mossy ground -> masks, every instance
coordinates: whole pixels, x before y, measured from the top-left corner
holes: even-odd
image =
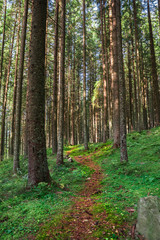
[[[56,166],[56,156],[52,156],[51,149],[48,149],[47,154],[48,154],[48,158],[50,173],[53,180],[53,183],[49,185],[45,183],[41,183],[36,187],[32,188],[34,189],[27,190],[27,159],[21,159],[21,170],[18,175],[13,175],[12,168],[12,159],[7,159],[0,163],[0,186],[1,184],[0,193],[0,239],[8,240],[11,239],[28,239],[28,234],[35,235],[38,230],[40,225],[52,218],[58,219],[61,214],[68,209],[72,202],[71,198],[76,195],[76,193],[82,189],[86,178],[89,177],[92,171],[86,166],[82,166],[76,162],[70,163],[66,161],[64,165],[59,167]]]
[[[95,217],[97,217],[97,221],[104,215],[101,215],[105,210],[106,214],[105,219],[108,223],[107,234],[106,231],[106,225],[99,225],[92,234],[92,239],[122,239],[119,233],[126,235],[127,239],[131,239],[127,232],[132,225],[136,221],[137,213],[137,203],[140,198],[149,195],[156,195],[160,197],[160,128],[155,128],[148,131],[143,131],[140,133],[134,132],[128,135],[127,144],[128,142],[128,148],[129,164],[124,164],[120,163],[120,151],[112,149],[112,142],[109,141],[105,144],[89,144],[89,151],[84,151],[82,146],[67,147],[65,151],[71,151],[71,156],[89,156],[102,167],[103,173],[102,187],[101,191],[94,196],[96,204],[90,210]],[[60,224],[62,219],[66,216],[72,203],[72,197],[76,195],[83,187],[86,178],[90,176],[92,172],[88,167],[79,164],[75,162],[71,163],[66,162],[65,165],[59,168],[56,167],[55,158],[51,155],[51,151],[49,148],[48,153],[49,167],[53,180],[59,184],[58,186],[54,184],[48,185],[43,183],[30,190],[26,190],[27,178],[27,161],[21,158],[21,172],[16,176],[12,175],[12,160],[8,159],[1,163],[0,174],[1,178],[0,199],[1,203],[0,208],[0,239],[27,239],[28,234],[34,236],[39,229],[38,239],[47,239],[47,235],[54,224],[56,229]],[[54,239],[68,239],[70,232],[61,231],[61,235]],[[127,227],[123,226],[127,223]],[[72,222],[72,219],[67,220]]]

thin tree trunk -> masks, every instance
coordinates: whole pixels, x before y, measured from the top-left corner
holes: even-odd
[[[7,73],[5,89],[3,102],[2,119],[1,135],[1,139],[0,154],[0,160],[3,160],[4,152],[4,147],[5,131],[5,125],[6,109],[7,101],[8,87],[10,74],[10,70],[12,61],[12,55],[14,43],[15,34],[17,19],[17,11],[16,14],[14,26],[12,40],[10,52],[9,56],[9,60]]]
[[[104,21],[104,40],[105,56],[105,62],[106,74],[106,78],[107,84],[106,86],[107,90],[106,88],[107,93],[106,91],[107,97],[107,112],[108,110],[107,116],[108,114],[107,118],[108,122],[107,127],[107,137],[109,137],[111,132],[112,124],[111,126],[112,119],[111,121],[111,116],[110,101],[111,101],[110,98],[110,87],[109,70],[109,65],[108,58],[109,60],[108,53],[107,43],[108,41],[108,37],[106,29],[106,15],[105,11],[103,15]],[[103,0],[104,1],[103,3],[105,8],[105,0]],[[109,133],[108,131],[109,128]]]
[[[17,173],[17,169],[20,167],[19,159],[20,149],[20,142],[21,124],[21,115],[22,97],[22,91],[23,79],[24,63],[25,47],[26,33],[27,25],[28,7],[28,0],[25,0],[24,10],[23,21],[21,37],[21,41],[20,58],[19,67],[17,83],[17,90],[16,103],[16,107],[15,126],[15,130],[14,149],[14,158],[13,169],[14,173]]]
[[[54,68],[53,85],[53,104],[52,115],[53,113],[52,122],[52,152],[53,154],[57,153],[57,75],[58,51],[58,24],[59,6],[59,0],[56,0],[56,4],[55,19],[55,36],[54,53]]]
[[[75,39],[74,42],[74,48],[73,52],[74,50],[73,57],[73,64],[72,79],[72,84],[71,99],[71,144],[74,145],[75,145]]]
[[[67,136],[68,144],[70,144],[70,85],[71,75],[70,60],[70,38],[69,36],[68,51],[68,84],[67,82],[68,86],[67,99]]]
[[[103,11],[104,11],[103,9],[102,0],[100,0],[100,11],[101,27],[101,39],[102,45],[101,43],[102,48],[101,46],[102,52],[102,60],[103,76],[103,112],[104,110],[103,117],[103,142],[105,143],[107,139],[107,123],[108,119],[107,112],[107,86],[106,71],[105,58],[105,54],[104,37],[104,32],[103,28],[104,30],[103,17]]]
[[[85,150],[88,150],[88,143],[87,126],[87,115],[86,98],[86,25],[85,27],[86,23],[85,8],[85,0],[83,0],[83,124],[84,140],[84,146]]]
[[[136,130],[140,131],[142,127],[141,105],[140,92],[140,68],[139,51],[139,41],[138,34],[137,17],[137,9],[136,2],[137,1],[133,0],[133,5],[134,19],[135,35],[135,53],[136,65],[136,69],[137,85],[137,92],[136,90],[138,105],[138,124],[137,122]]]
[[[60,92],[59,101],[59,112],[58,131],[58,142],[57,161],[57,165],[59,165],[63,164],[63,145],[64,127],[64,96],[65,78],[65,10],[66,4],[65,0],[62,0],[61,5],[62,3],[62,9],[61,24],[62,24],[61,28],[62,33],[61,40],[61,46],[60,71],[60,77],[59,88]]]
[[[1,99],[1,88],[2,82],[3,68],[3,58],[4,52],[5,38],[5,34],[6,22],[6,18],[7,4],[7,0],[5,0],[4,7],[4,16],[3,31],[3,36],[2,43],[1,56],[0,71],[0,101]]]
[[[153,84],[153,92],[154,90],[153,99],[154,108],[155,118],[155,124],[156,126],[160,124],[160,100],[159,91],[158,80],[157,69],[155,55],[154,45],[153,36],[151,20],[150,11],[149,0],[147,1],[148,13],[148,19],[149,27],[150,39],[150,43],[151,61],[152,78]]]
[[[45,44],[46,24],[47,4],[47,0],[33,0],[32,17],[31,41],[30,44],[30,55],[29,78],[29,86],[28,109],[28,120],[29,142],[29,155],[28,178],[28,185],[36,185],[40,182],[49,182],[50,178],[47,161],[46,152],[45,129]]]
[[[129,87],[129,130],[133,130],[133,97],[132,82],[132,77],[131,64],[131,60],[130,47],[130,43],[128,43],[128,71]]]
[[[117,61],[118,61],[117,57],[118,53],[117,48],[117,30],[116,11],[116,2],[115,0],[111,0],[111,2],[112,16],[110,16],[112,20],[112,32],[109,33],[112,35],[111,40],[112,40],[111,45],[111,57],[112,79],[112,95],[113,113],[113,132],[114,144],[114,148],[118,148],[120,145],[120,122],[119,103],[119,92],[118,73],[118,68]]]
[[[14,148],[14,141],[15,125],[15,118],[16,102],[17,86],[17,80],[18,64],[19,48],[19,36],[20,28],[21,12],[21,0],[19,3],[19,17],[18,22],[17,39],[17,44],[16,55],[15,70],[14,85],[13,102],[12,116],[12,120],[11,137],[11,142],[10,155],[13,156]]]
[[[125,85],[125,81],[124,70],[123,62],[122,43],[121,22],[121,16],[120,12],[121,12],[120,0],[117,0],[116,4],[117,22],[117,37],[118,53],[118,58],[119,76],[119,86],[120,104],[120,148],[121,158],[121,162],[126,161],[128,161],[127,147],[126,134],[126,114],[125,110],[126,106]]]

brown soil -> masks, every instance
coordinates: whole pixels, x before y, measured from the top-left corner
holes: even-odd
[[[95,204],[95,198],[93,198],[93,195],[100,191],[101,187],[100,183],[103,177],[102,174],[100,167],[93,162],[90,157],[91,156],[83,157],[79,156],[74,158],[76,161],[89,167],[94,170],[94,173],[90,176],[92,177],[88,178],[84,188],[82,192],[80,192],[78,196],[74,199],[74,204],[70,213],[71,217],[72,220],[69,222],[68,227],[70,228],[71,232],[70,239],[74,239],[78,240],[85,239],[93,239],[92,235],[94,230],[98,227],[96,226],[99,225],[103,223],[107,224],[106,220],[105,222],[106,215],[101,218],[101,222],[97,221],[93,215],[92,213],[92,209]],[[96,239],[98,238],[93,238]]]

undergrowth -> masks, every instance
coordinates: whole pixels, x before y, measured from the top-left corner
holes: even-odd
[[[68,146],[64,149],[71,152],[71,157],[90,155],[91,158],[100,165],[103,171],[102,191],[92,198],[98,203],[93,207],[92,212],[95,217],[97,212],[106,211],[106,220],[109,224],[106,239],[123,239],[116,231],[126,224],[130,226],[136,221],[137,213],[137,203],[139,198],[151,195],[156,195],[160,197],[160,190],[159,186],[160,178],[160,128],[154,128],[154,129],[140,132],[140,133],[135,132],[128,134],[127,142],[128,146],[128,153],[129,163],[120,163],[120,149],[116,150],[112,148],[112,141],[105,143],[89,144],[89,150],[85,151],[82,145],[72,147]],[[48,157],[50,173],[54,183],[49,185],[44,183],[39,184],[38,186],[30,190],[26,190],[27,182],[27,159],[21,159],[21,170],[17,176],[12,174],[12,160],[8,159],[0,163],[0,183],[2,187],[0,189],[0,222],[1,226],[0,231],[0,239],[28,239],[29,235],[35,235],[39,229],[40,225],[44,225],[43,230],[37,239],[47,239],[47,234],[51,226],[58,227],[61,220],[66,215],[70,205],[72,204],[71,197],[76,195],[82,188],[86,178],[88,178],[92,172],[88,167],[82,166],[76,162],[70,163],[66,161],[64,165],[60,167],[56,167],[56,157],[51,155],[51,149],[48,149]],[[106,226],[101,226],[93,233],[93,237],[103,239],[103,232],[106,231]],[[56,239],[66,238],[69,233],[63,233],[63,235],[57,237]],[[126,239],[130,239],[129,235]]]
[[[83,146],[77,146],[72,152],[73,156],[80,155],[90,155],[94,161],[96,161],[101,167],[104,173],[104,177],[101,183],[103,187],[101,194],[96,195],[97,202],[101,202],[101,205],[95,205],[95,209],[93,209],[94,215],[100,211],[99,207],[107,212],[107,218],[106,220],[112,223],[111,231],[108,230],[108,239],[117,239],[118,237],[113,229],[121,228],[124,224],[130,226],[136,222],[137,214],[137,204],[140,198],[150,195],[155,195],[160,197],[160,190],[159,186],[160,180],[160,128],[154,128],[147,131],[129,133],[127,139],[129,163],[120,163],[120,149],[113,149],[111,140],[104,144],[105,143],[90,144],[90,148],[89,151],[83,151]],[[105,229],[105,227],[94,233],[94,236],[101,238]],[[129,235],[127,239],[130,239]]]
[[[1,186],[0,191],[0,239],[8,240],[11,239],[28,239],[28,235],[34,235],[39,229],[40,225],[47,221],[49,219],[56,218],[61,214],[68,209],[71,203],[71,197],[76,195],[75,194],[82,189],[85,179],[91,174],[91,170],[87,166],[82,166],[74,161],[73,163],[70,163],[66,160],[64,165],[57,167],[56,164],[56,156],[52,156],[51,149],[48,149],[48,160],[50,172],[53,182],[49,185],[45,183],[41,183],[36,187],[32,188],[34,189],[27,190],[27,159],[21,159],[21,171],[19,171],[18,175],[13,175],[12,170],[12,159],[8,159],[3,161],[0,165],[0,182]]]

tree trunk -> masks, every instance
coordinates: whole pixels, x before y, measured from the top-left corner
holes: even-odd
[[[6,22],[6,18],[7,4],[7,0],[5,0],[4,9],[4,17],[3,30],[3,34],[2,45],[1,56],[0,71],[0,101],[1,99],[1,88],[2,82],[3,68],[3,58],[4,52],[5,38],[5,34]]]
[[[28,178],[28,185],[36,185],[40,182],[49,182],[50,178],[47,161],[46,152],[45,129],[45,44],[46,24],[47,0],[33,0],[32,15],[32,27],[31,31],[30,54],[29,79],[29,86],[28,109],[28,120],[29,142],[29,155]]]
[[[58,130],[58,144],[57,161],[57,165],[59,165],[63,164],[63,145],[64,127],[64,96],[65,78],[65,10],[66,4],[65,0],[62,0],[62,8],[61,25],[62,23],[61,29],[62,33],[61,38],[61,45],[60,70],[60,74],[59,89],[60,93],[59,98],[59,113]]]
[[[100,11],[101,27],[101,41],[102,45],[101,43],[102,55],[102,61],[103,77],[103,140],[104,144],[106,142],[108,133],[107,132],[107,123],[108,119],[107,112],[107,84],[106,69],[105,58],[105,54],[104,37],[104,32],[103,28],[104,30],[103,17],[103,11],[104,11],[103,9],[102,0],[100,0]]]
[[[16,103],[16,107],[15,126],[15,130],[14,149],[14,158],[13,169],[14,173],[17,173],[17,170],[20,166],[19,162],[20,146],[20,142],[21,124],[21,115],[22,97],[22,91],[23,79],[24,61],[25,47],[26,33],[27,25],[28,7],[28,0],[25,0],[24,10],[23,21],[21,37],[21,41],[20,58],[19,67],[17,83],[17,90]]]
[[[118,67],[117,63],[118,59],[117,58],[118,53],[117,48],[117,30],[116,11],[116,2],[115,0],[111,0],[111,14],[112,14],[110,23],[112,24],[111,33],[110,31],[111,37],[111,63],[112,75],[111,73],[112,78],[112,82],[111,86],[112,90],[112,96],[113,114],[113,132],[114,144],[114,148],[118,148],[120,145],[120,126],[119,99],[119,92],[118,73]]]
[[[19,36],[20,28],[21,12],[21,0],[19,3],[19,17],[18,22],[17,39],[17,44],[16,55],[15,70],[14,85],[13,102],[12,117],[12,121],[11,136],[11,140],[10,155],[13,156],[14,148],[14,141],[15,125],[15,118],[16,102],[17,86],[17,80],[18,64],[19,48]]]
[[[73,64],[72,79],[72,84],[71,99],[71,144],[74,145],[75,145],[75,76],[76,78],[75,73],[75,36],[74,38],[74,43],[73,58]]]
[[[57,153],[57,72],[58,54],[58,24],[59,6],[59,0],[56,1],[55,19],[55,36],[54,53],[54,68],[53,85],[53,104],[52,115],[53,113],[52,120],[52,152],[53,154]]]
[[[112,127],[111,122],[112,122],[111,118],[111,114],[110,103],[111,99],[110,101],[110,86],[109,71],[109,67],[108,58],[109,60],[108,53],[108,49],[107,45],[108,39],[108,35],[106,29],[106,14],[105,11],[103,15],[104,21],[104,40],[105,56],[105,61],[106,75],[106,79],[107,83],[106,87],[107,101],[107,118],[108,122],[107,127],[107,137],[110,137],[111,129]],[[103,3],[105,7],[105,0],[103,0]]]
[[[9,60],[7,73],[5,89],[3,102],[2,119],[1,136],[1,141],[0,156],[0,160],[3,160],[4,152],[4,147],[5,131],[5,125],[6,109],[7,101],[8,87],[10,74],[10,70],[12,61],[12,55],[14,42],[15,34],[17,19],[17,11],[16,14],[14,26],[12,40],[10,52],[9,56]]]
[[[119,87],[120,105],[120,148],[121,158],[121,162],[126,161],[128,161],[127,147],[126,136],[126,115],[125,111],[126,105],[125,86],[125,82],[124,69],[123,62],[122,43],[121,22],[121,16],[120,12],[121,12],[120,0],[117,0],[116,5],[117,23],[117,36],[118,54],[118,58],[119,76]]]
[[[68,84],[67,99],[67,140],[69,145],[70,143],[70,98],[71,96],[70,91],[71,85],[70,87],[71,83],[70,85],[71,78],[71,74],[70,61],[70,49],[71,51],[70,46],[70,40],[71,42],[70,37],[69,35],[68,44],[68,81],[67,86]]]
[[[86,25],[85,27],[86,23],[85,8],[85,0],[83,0],[83,124],[84,140],[84,146],[85,150],[88,150],[88,143],[87,126],[87,115],[86,98]]]
[[[128,71],[129,87],[129,130],[133,130],[133,97],[132,82],[132,78],[131,63],[131,58],[130,47],[130,43],[128,43]]]
[[[137,85],[136,83],[137,87],[136,92],[138,104],[138,122],[136,128],[136,130],[140,131],[142,127],[142,118],[141,107],[140,90],[140,68],[139,51],[139,41],[138,34],[137,17],[137,9],[136,2],[137,1],[133,0],[133,5],[134,19],[135,35],[135,55],[136,65],[136,69]]]
[[[159,125],[160,121],[160,102],[159,91],[158,80],[157,69],[155,55],[154,45],[153,36],[151,20],[150,11],[149,0],[147,1],[148,13],[148,19],[149,27],[150,39],[150,43],[151,61],[151,69],[152,73],[153,89],[154,92],[153,97],[154,110],[155,116],[155,126]]]

